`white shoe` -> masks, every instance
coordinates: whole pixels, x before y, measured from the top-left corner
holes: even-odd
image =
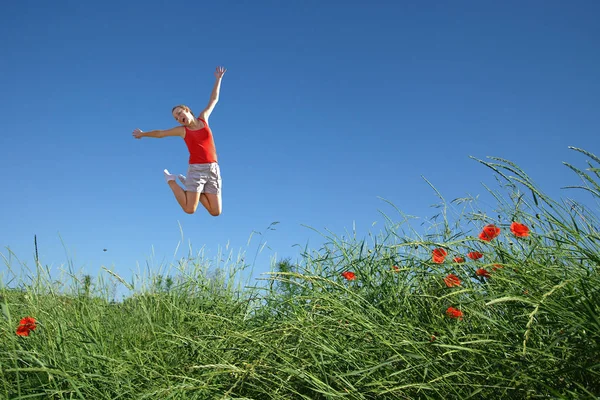
[[[168,173],[170,172],[166,169],[164,169],[164,175],[167,182],[171,181],[172,179],[174,182],[175,178],[175,175]]]

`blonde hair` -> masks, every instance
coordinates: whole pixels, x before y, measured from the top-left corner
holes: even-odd
[[[172,112],[177,108],[182,108],[184,110],[190,112],[193,116],[193,113],[191,109],[187,106],[182,104],[178,105],[177,105],[172,108]]]

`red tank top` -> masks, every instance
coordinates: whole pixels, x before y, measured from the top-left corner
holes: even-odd
[[[215,145],[211,130],[205,120],[198,119],[203,122],[205,126],[199,130],[191,130],[185,127],[186,134],[184,140],[190,153],[189,164],[200,164],[217,162],[217,157]]]

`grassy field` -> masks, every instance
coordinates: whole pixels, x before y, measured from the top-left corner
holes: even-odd
[[[132,286],[107,272],[105,277],[71,277],[68,282],[54,282],[40,262],[32,272],[24,273],[15,258],[5,256],[0,293],[0,398],[19,399],[454,399],[597,398],[600,394],[600,225],[595,212],[569,199],[557,201],[547,197],[517,166],[503,159],[478,160],[497,175],[500,189],[488,189],[498,203],[488,212],[482,212],[469,198],[441,204],[425,235],[412,229],[401,212],[397,223],[390,216],[383,232],[364,240],[331,236],[320,250],[307,250],[300,262],[279,261],[269,278],[250,286],[238,278],[247,266],[240,260],[215,272],[208,261],[190,258],[173,267],[176,274],[150,276],[123,301],[112,300],[112,283]],[[575,148],[589,160],[586,169],[571,168],[594,203],[600,198],[598,156]]]

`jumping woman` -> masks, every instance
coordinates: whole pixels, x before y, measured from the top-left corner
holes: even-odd
[[[178,177],[184,186],[185,190],[177,184],[175,175],[169,173],[168,169],[164,169],[164,176],[178,203],[187,214],[194,214],[200,202],[213,217],[221,214],[222,208],[221,190],[222,182],[213,135],[208,123],[208,119],[219,99],[221,81],[226,69],[222,67],[217,67],[215,73],[216,79],[208,105],[196,118],[188,106],[180,105],[173,107],[172,114],[176,121],[182,125],[166,130],[156,130],[144,132],[139,129],[133,130],[133,137],[139,140],[143,137],[162,138],[172,136],[178,136],[184,139],[189,151],[189,163],[187,176],[179,175]]]

